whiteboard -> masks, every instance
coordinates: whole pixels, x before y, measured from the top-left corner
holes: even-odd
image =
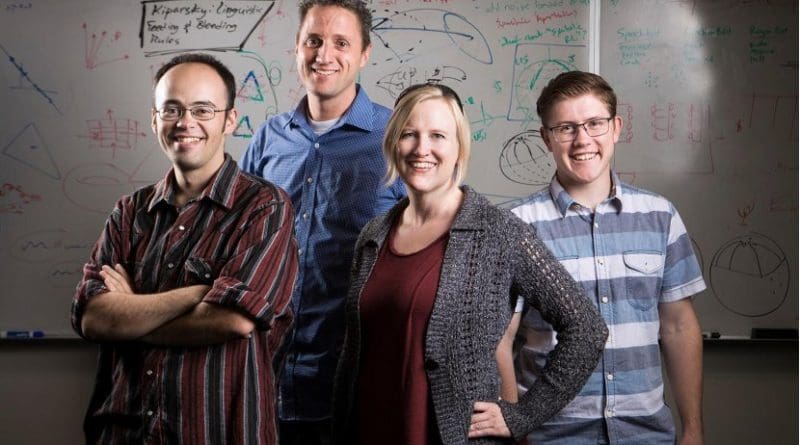
[[[552,158],[539,138],[535,102],[544,83],[562,71],[577,69],[597,71],[608,79],[620,96],[619,113],[626,122],[614,164],[624,180],[664,195],[677,206],[692,236],[709,288],[694,300],[704,330],[746,336],[753,327],[797,328],[798,206],[797,2],[790,0],[484,0],[373,0],[373,53],[359,80],[372,99],[389,107],[403,87],[423,81],[441,81],[460,93],[472,125],[473,152],[466,182],[501,206],[509,206],[547,184],[554,171]],[[226,148],[238,160],[254,131],[269,116],[292,109],[305,93],[295,71],[293,49],[297,20],[295,1],[262,1],[0,0],[0,102],[4,107],[0,133],[0,230],[1,278],[5,291],[0,299],[0,330],[42,330],[49,337],[72,337],[68,309],[81,269],[115,200],[162,177],[169,166],[148,126],[153,73],[176,52],[192,50],[211,50],[235,73],[240,121]]]
[[[644,0],[603,0],[601,10],[599,70],[615,88],[619,97],[618,112],[626,123],[616,150],[615,167],[625,180],[667,196],[678,209],[694,241],[709,289],[696,297],[695,302],[703,330],[724,335],[747,336],[752,328],[797,328],[798,302],[798,51],[798,3],[793,0],[720,0],[692,1]]]
[[[0,299],[0,330],[41,330],[49,337],[71,337],[69,306],[81,269],[116,199],[162,177],[169,167],[149,127],[149,111],[152,105],[151,80],[157,68],[178,51],[211,50],[231,68],[237,80],[238,127],[225,148],[238,160],[254,131],[268,116],[293,109],[304,93],[295,71],[293,49],[298,22],[295,1],[172,0],[168,1],[94,0],[0,0],[0,103],[4,104],[0,133],[0,250],[3,260],[0,276],[5,291]],[[590,68],[591,5],[588,0],[426,1],[383,0],[367,2],[374,11],[372,55],[359,80],[373,100],[391,107],[397,94],[409,84],[438,80],[454,88],[461,95],[472,124],[474,146],[467,182],[499,204],[508,204],[546,184],[553,173],[552,161],[535,131],[540,125],[534,105],[543,84],[562,71]]]

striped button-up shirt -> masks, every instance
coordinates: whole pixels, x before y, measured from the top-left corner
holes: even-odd
[[[381,147],[382,140],[391,110],[370,101],[364,89],[358,86],[358,93],[350,108],[330,130],[321,134],[315,134],[307,117],[307,97],[292,111],[275,116],[265,123],[256,134],[241,161],[242,169],[273,182],[288,192],[296,211],[295,219],[296,235],[300,252],[300,267],[293,299],[295,328],[288,342],[288,353],[280,384],[280,416],[282,420],[314,421],[330,417],[334,374],[344,334],[344,303],[349,283],[349,275],[355,242],[363,226],[376,215],[383,214],[405,195],[405,189],[399,180],[390,187],[384,186],[383,179],[386,169]]]
[[[594,211],[575,202],[554,177],[549,188],[534,194],[512,211],[533,226],[539,236],[584,289],[586,297],[596,304],[609,329],[609,335],[601,361],[579,395],[555,417],[529,436],[533,443],[575,445],[602,444],[674,444],[674,425],[670,410],[664,403],[662,374],[658,336],[660,323],[658,305],[686,298],[706,288],[688,235],[678,212],[665,198],[620,182],[616,175],[612,173],[613,191],[610,197],[598,205]],[[535,310],[528,310],[519,329],[525,341],[517,361],[517,376],[522,390],[530,386],[546,362],[548,353],[556,343],[555,333]]]
[[[122,264],[132,278],[135,293],[150,294],[202,283],[211,287],[202,301],[242,311],[256,322],[252,337],[204,347],[159,347],[136,341],[101,344],[96,384],[84,425],[88,443],[171,443],[214,444],[232,443],[277,444],[275,420],[276,390],[272,363],[275,351],[291,322],[290,297],[297,270],[297,257],[292,225],[293,209],[284,191],[272,184],[239,171],[235,162],[226,154],[224,164],[199,197],[176,209],[174,176],[171,170],[163,180],[122,198],[114,208],[84,270],[73,301],[72,326],[81,335],[81,319],[88,299],[107,291],[99,272],[102,265]]]

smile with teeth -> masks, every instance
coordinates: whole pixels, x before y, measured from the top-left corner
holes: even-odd
[[[597,154],[599,153],[583,153],[579,154],[573,155],[570,157],[578,161],[585,161],[590,160],[599,155]]]
[[[202,138],[198,137],[182,136],[175,136],[174,138],[177,142],[182,143],[192,143],[199,142]]]
[[[313,70],[316,74],[324,76],[332,75],[332,74],[336,73],[336,70],[325,70],[317,68],[313,68]]]
[[[415,169],[426,170],[433,168],[436,164],[432,162],[426,161],[412,161],[408,163],[410,164],[410,166]]]

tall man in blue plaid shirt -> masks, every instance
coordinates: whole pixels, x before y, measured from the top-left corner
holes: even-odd
[[[682,445],[703,444],[701,409],[702,381],[702,336],[690,297],[706,288],[688,234],[676,209],[665,198],[621,182],[610,166],[623,121],[616,113],[616,94],[603,78],[588,72],[570,72],[559,75],[546,86],[537,102],[537,111],[542,121],[541,137],[553,155],[558,169],[549,187],[533,195],[512,211],[535,228],[538,234],[582,286],[587,296],[596,304],[609,327],[610,334],[600,363],[578,396],[554,418],[528,437],[533,444],[587,445],[592,444],[675,444],[675,429],[670,409],[664,404],[661,359],[661,352],[683,427],[677,442]],[[519,333],[525,339],[516,364],[520,386],[527,389],[536,378],[556,340],[555,334],[534,309],[526,312]]]
[[[367,63],[371,49],[370,39],[371,13],[363,2],[356,0],[304,0],[299,3],[300,24],[295,49],[297,70],[307,93],[295,110],[274,117],[264,124],[255,135],[241,162],[242,170],[267,178],[287,191],[295,209],[295,227],[300,256],[299,273],[292,300],[295,317],[295,329],[287,344],[288,353],[280,380],[280,444],[325,445],[329,440],[333,378],[344,333],[344,302],[349,283],[349,270],[355,242],[363,226],[376,215],[384,213],[406,194],[400,181],[391,187],[382,186],[385,167],[381,146],[385,127],[391,113],[388,108],[372,102],[356,80],[359,72]]]

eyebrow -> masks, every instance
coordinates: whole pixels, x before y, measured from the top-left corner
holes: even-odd
[[[214,102],[210,101],[196,101],[188,104],[184,104],[178,100],[172,99],[168,99],[161,104],[164,105],[179,105],[185,107],[189,107],[193,106],[204,105],[211,106],[216,108],[218,106]]]
[[[576,125],[580,122],[574,121],[561,121],[558,123],[554,123],[556,124],[551,125],[551,127],[555,127],[567,125]],[[585,123],[592,120],[599,119],[606,119],[606,117],[602,116],[594,116],[584,120],[579,123]]]

